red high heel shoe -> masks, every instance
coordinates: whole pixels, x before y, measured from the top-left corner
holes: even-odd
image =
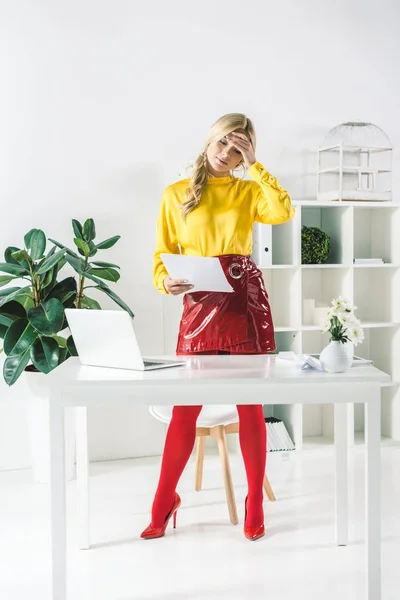
[[[173,517],[173,524],[174,530],[176,527],[176,522],[177,512],[181,504],[181,499],[177,493],[175,493],[175,497],[173,505],[171,510],[166,517],[164,523],[161,527],[153,527],[151,524],[142,532],[140,537],[144,539],[153,539],[165,536],[165,531],[168,525],[170,518]]]
[[[259,539],[265,535],[265,528],[264,524],[261,525],[257,527],[253,527],[247,526],[244,523],[244,534],[246,538],[252,541]],[[245,522],[246,524],[247,512],[247,497],[246,495],[245,504]]]

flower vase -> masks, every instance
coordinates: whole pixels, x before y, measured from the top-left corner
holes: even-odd
[[[320,355],[320,361],[325,371],[332,373],[342,373],[347,371],[352,366],[352,357],[346,349],[346,343],[331,340],[329,344],[323,349]]]

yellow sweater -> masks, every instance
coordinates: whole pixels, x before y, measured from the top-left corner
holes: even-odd
[[[160,257],[161,253],[179,253],[179,245],[183,255],[214,256],[229,254],[252,255],[252,229],[254,222],[270,224],[281,224],[293,218],[294,212],[288,192],[281,188],[276,178],[270,175],[260,163],[256,162],[249,170],[249,174],[255,181],[243,180],[229,176],[225,177],[210,177],[204,191],[199,205],[187,217],[185,222],[182,217],[180,204],[186,200],[185,191],[189,185],[189,179],[179,181],[167,187],[163,193],[156,231],[156,247],[153,260],[153,282],[160,292],[167,293],[162,282],[168,274]]]

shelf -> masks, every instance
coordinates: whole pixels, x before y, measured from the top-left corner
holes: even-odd
[[[400,322],[387,322],[383,321],[377,322],[362,321],[360,326],[364,329],[381,328],[385,328],[398,327],[400,324]]]
[[[342,173],[354,173],[371,174],[388,173],[392,172],[388,169],[373,169],[371,168],[354,166],[354,167],[347,166],[342,168]],[[336,167],[324,168],[319,171],[320,174],[335,173],[340,173],[340,167],[338,166]]]
[[[292,269],[296,269],[300,266],[298,265],[289,264],[285,265],[280,265],[273,264],[269,265],[257,265],[259,269],[263,270],[274,269],[285,269],[289,270]]]
[[[393,148],[375,147],[367,147],[344,145],[337,144],[332,146],[319,148],[318,153],[327,152],[339,152],[342,148],[344,152],[351,152],[355,153],[364,152],[368,151],[372,153],[392,152]]]
[[[333,264],[326,263],[322,264],[302,264],[301,267],[305,269],[326,269],[343,268],[347,268],[351,265],[341,264]]]
[[[359,201],[355,206],[354,202],[348,201],[320,201],[317,199],[313,200],[292,201],[293,207],[320,207],[339,208],[343,209],[344,207],[365,208],[386,208],[391,209],[400,208],[400,203],[393,201],[378,202],[370,201]]]
[[[351,201],[364,201],[387,202],[392,200],[392,191],[371,192],[360,190],[343,190],[341,197],[339,190],[330,190],[332,191],[319,192],[317,197],[319,201],[337,201],[339,202],[344,200]]]
[[[367,263],[363,264],[357,263],[353,263],[353,267],[357,269],[362,268],[375,268],[373,269],[380,268],[395,268],[395,269],[399,268],[399,265],[396,265],[392,263]]]
[[[374,322],[361,322],[361,327],[364,329],[373,329],[398,327],[400,326],[400,322],[388,322],[382,321],[378,322]],[[322,331],[321,327],[317,325],[301,325],[297,330],[304,331]],[[293,328],[287,328],[284,330],[293,331]]]

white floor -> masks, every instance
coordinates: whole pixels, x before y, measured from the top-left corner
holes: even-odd
[[[193,492],[193,461],[188,465],[179,487],[183,502],[176,531],[168,528],[166,538],[149,541],[140,540],[139,533],[149,522],[149,508],[159,469],[159,458],[96,463],[91,465],[92,550],[76,551],[75,481],[68,483],[69,539],[69,600],[203,600],[288,599],[359,600],[365,599],[364,576],[364,479],[363,446],[357,446],[352,452],[350,463],[350,544],[346,547],[334,546],[333,454],[331,445],[286,455],[268,454],[268,474],[277,496],[277,503],[265,503],[267,536],[256,542],[247,542],[242,533],[243,507],[246,490],[244,471],[240,455],[230,455],[241,524],[235,527],[229,523],[218,457],[210,453],[205,460],[204,491]],[[29,471],[0,473],[0,600],[45,600],[50,599],[48,505],[47,485],[33,485]],[[383,591],[382,600],[398,600],[400,583],[398,557],[400,550],[400,446],[382,447],[383,473],[383,538],[382,549]]]

